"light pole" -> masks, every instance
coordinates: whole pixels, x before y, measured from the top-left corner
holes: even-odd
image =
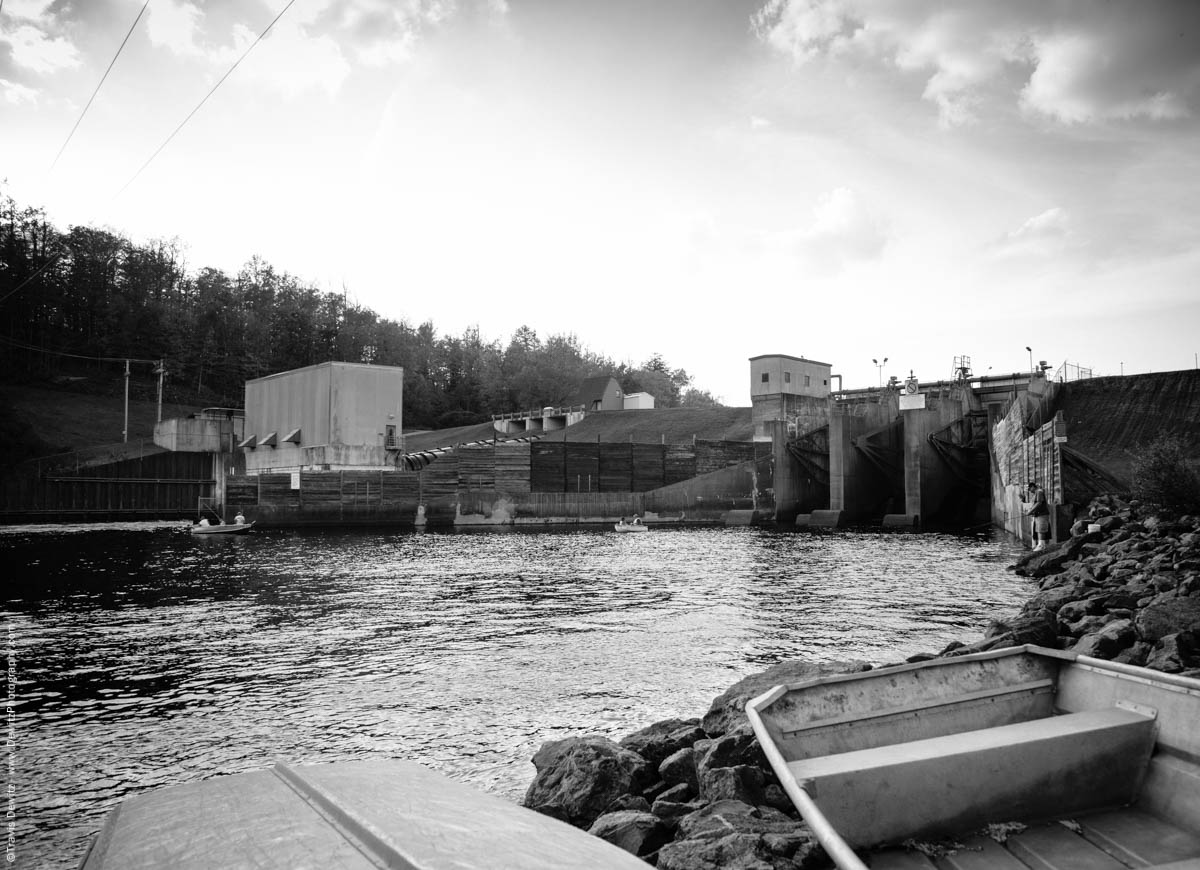
[[[886,356],[881,363],[878,359],[873,358],[872,362],[877,366],[879,379],[879,387],[882,388],[882,369],[888,361],[888,359]]]
[[[1029,369],[1032,377],[1033,369],[1033,357],[1032,350],[1030,346],[1026,346],[1025,350],[1026,349],[1029,353],[1030,365]]]

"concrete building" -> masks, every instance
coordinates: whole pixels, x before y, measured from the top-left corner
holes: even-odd
[[[200,412],[179,418],[169,418],[156,423],[154,431],[154,444],[174,452],[233,453],[236,445],[244,440],[244,418],[242,409],[216,408],[207,408]]]
[[[240,445],[245,449],[247,473],[316,470],[382,469],[394,467],[394,457],[403,451],[402,424],[403,368],[339,362],[328,362],[247,381],[245,391],[245,437]]]
[[[626,394],[623,398],[623,410],[652,409],[655,407],[655,399],[652,394],[644,392]]]
[[[765,424],[770,421],[787,421],[790,435],[802,435],[811,429],[828,423],[831,403],[831,364],[783,354],[771,354],[750,358],[750,390],[756,441],[769,439]]]

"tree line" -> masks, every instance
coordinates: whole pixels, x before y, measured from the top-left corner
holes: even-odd
[[[541,337],[528,326],[519,327],[507,342],[486,338],[473,326],[459,336],[439,335],[431,321],[414,326],[403,319],[387,318],[341,294],[322,291],[254,256],[233,276],[216,268],[187,269],[184,247],[178,239],[136,243],[112,230],[70,225],[64,232],[51,224],[41,208],[21,206],[5,193],[0,201],[0,345],[9,378],[40,378],[126,358],[164,360],[166,398],[179,403],[240,407],[246,379],[331,360],[404,367],[404,417],[407,428],[442,428],[485,421],[493,414],[566,403],[586,377],[598,374],[614,375],[626,391],[652,393],[659,407],[720,405],[708,392],[693,387],[691,377],[653,352],[642,364],[620,363],[583,347],[573,333]],[[142,383],[154,380],[143,366]]]

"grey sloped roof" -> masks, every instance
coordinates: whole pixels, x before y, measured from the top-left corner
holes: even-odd
[[[571,405],[582,404],[589,405],[596,400],[602,400],[605,396],[605,392],[610,382],[615,382],[615,378],[610,375],[596,375],[585,379],[581,384],[579,389],[573,397],[567,403]]]

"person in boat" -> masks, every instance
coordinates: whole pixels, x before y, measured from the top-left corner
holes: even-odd
[[[240,525],[246,523],[246,519],[239,509],[234,519],[234,523]]]
[[[206,527],[210,525],[208,520],[206,517],[202,517],[199,521],[199,526]]]
[[[633,519],[632,524],[636,525],[640,525],[641,523],[640,516],[635,516]]]
[[[1044,550],[1049,540],[1050,530],[1050,523],[1049,510],[1046,499],[1045,491],[1036,484],[1031,482],[1029,486],[1031,505],[1026,514],[1032,518],[1033,527],[1031,537],[1034,543],[1033,550]]]

